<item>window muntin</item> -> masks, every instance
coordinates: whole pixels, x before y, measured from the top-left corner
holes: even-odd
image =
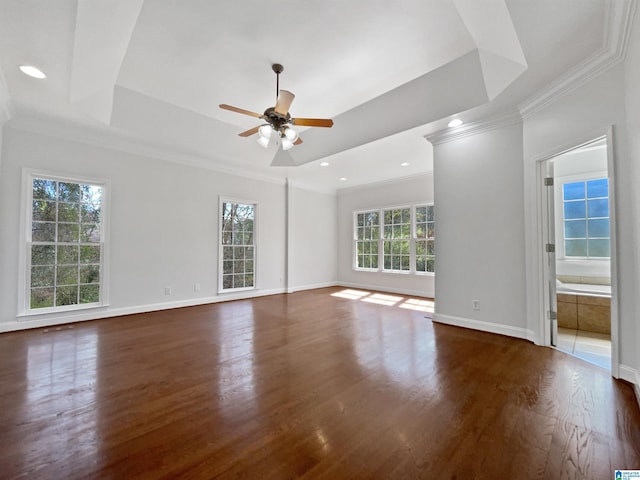
[[[355,244],[356,252],[356,268],[363,269],[378,269],[378,250],[380,234],[379,228],[379,211],[368,211],[364,212],[356,213]]]
[[[221,276],[221,291],[255,288],[255,260],[256,256],[255,229],[256,203],[241,203],[230,201],[222,201],[221,210],[221,243],[220,247],[222,260]]]
[[[27,239],[27,272],[26,281],[28,294],[26,298],[27,310],[31,312],[44,312],[54,310],[92,307],[102,304],[103,266],[104,206],[105,184],[64,179],[34,174],[29,176],[29,219]]]
[[[435,257],[435,217],[434,206],[429,204],[412,205],[354,212],[353,221],[354,256],[353,268],[357,270],[389,272],[395,273],[430,274],[434,273]]]
[[[410,271],[411,240],[411,210],[408,206],[407,208],[387,209],[383,210],[383,271]]]
[[[415,266],[416,272],[434,272],[435,258],[435,214],[433,205],[425,205],[415,207],[415,256],[416,262]]]
[[[603,178],[590,180],[564,183],[562,187],[563,203],[563,217],[565,257],[584,258],[610,258],[610,252],[608,178]]]

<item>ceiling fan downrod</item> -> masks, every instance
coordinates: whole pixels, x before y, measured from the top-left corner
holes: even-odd
[[[272,64],[272,69],[276,74],[276,102],[278,97],[280,89],[279,88],[279,77],[280,73],[282,73],[284,69],[283,65],[277,63],[273,63],[275,64]]]

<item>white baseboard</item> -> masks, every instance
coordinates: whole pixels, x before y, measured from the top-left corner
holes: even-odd
[[[217,296],[201,297],[176,301],[117,308],[102,307],[94,309],[46,315],[34,315],[30,317],[22,317],[16,322],[0,324],[0,333],[35,328],[39,328],[100,319],[135,314],[216,303],[227,301],[246,299],[277,294],[285,293],[285,289],[272,289],[270,290],[249,290],[237,293],[222,294]]]
[[[634,384],[634,390],[636,395],[636,399],[639,407],[640,409],[640,371],[636,371],[636,380]]]
[[[338,282],[335,281],[331,282],[327,282],[321,283],[295,286],[287,288],[287,293],[293,293],[301,291],[308,290],[323,288],[338,286]]]
[[[619,378],[620,378],[632,384],[634,389],[635,394],[638,405],[640,408],[640,370],[625,365],[619,364]]]
[[[365,290],[371,290],[383,292],[394,293],[404,295],[422,297],[430,298],[434,298],[434,292],[414,290],[391,288],[393,287],[370,285],[347,282],[338,282],[333,285],[349,288],[353,288]]]
[[[524,328],[516,327],[500,324],[482,321],[459,317],[434,313],[433,318],[434,322],[476,330],[508,336],[527,340],[531,340],[534,336],[533,332]]]

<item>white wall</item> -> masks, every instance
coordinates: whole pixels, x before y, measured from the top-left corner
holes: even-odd
[[[283,183],[260,181],[117,151],[11,128],[5,128],[0,180],[0,327],[0,331],[125,313],[229,299],[231,294],[217,295],[218,215],[218,195],[257,201],[259,205],[258,236],[257,291],[245,295],[284,292],[286,269],[286,189]],[[25,167],[78,176],[107,179],[111,182],[109,287],[111,304],[106,309],[17,319],[19,230],[22,169]],[[319,283],[333,281],[332,270],[319,269],[312,281]],[[332,202],[317,208],[325,218]],[[164,286],[172,287],[172,296],[164,296]],[[193,290],[195,282],[201,285],[200,293]],[[294,279],[298,274],[294,264]]]
[[[625,114],[625,90],[623,65],[619,64],[592,79],[524,121],[525,196],[527,223],[527,262],[528,318],[529,328],[537,331],[540,286],[536,277],[538,252],[532,240],[536,234],[536,162],[546,156],[552,155],[606,133],[613,126],[614,178],[613,204],[618,221],[616,227],[617,273],[617,285],[618,291],[617,306],[619,318],[619,357],[622,369],[638,364],[637,331],[637,295],[638,289],[637,268],[637,238],[634,226],[637,222],[637,212],[635,206],[637,185],[632,181],[634,172],[633,164],[638,161],[629,155],[627,131],[637,136],[638,124],[633,131],[629,128]],[[631,92],[638,88],[636,83],[630,87]]]
[[[289,268],[288,290],[291,291],[335,285],[337,281],[337,195],[311,191],[290,186],[289,195],[289,224],[290,232],[288,246],[288,255]]]
[[[434,169],[435,201],[438,211],[436,250],[436,313],[433,320],[524,338],[530,336],[526,330],[523,199],[522,192],[522,124],[518,123],[434,145]],[[479,300],[480,310],[473,310],[472,300]]]
[[[415,275],[395,273],[369,272],[357,271],[353,269],[353,213],[358,210],[371,209],[416,203],[433,203],[433,179],[432,174],[418,177],[364,187],[343,189],[338,192],[338,278],[341,285],[430,297],[434,297],[434,275]],[[436,237],[439,236],[439,223],[440,213],[437,203],[435,207],[436,223]]]
[[[640,182],[640,8],[636,8],[633,31],[629,43],[629,48],[624,68],[624,74],[626,117],[629,147],[628,154],[631,165],[630,174],[631,174],[630,183],[636,188],[631,188],[629,211],[632,216],[630,222],[636,251],[628,253],[630,257],[635,253],[635,288],[640,287],[640,190],[638,186]],[[629,365],[634,365],[636,372],[636,391],[640,403],[640,354],[637,349],[640,344],[640,302],[636,293],[632,298],[636,298],[636,306],[632,319],[636,329],[635,342],[636,353],[635,364],[629,358]],[[633,339],[631,330],[627,334]]]

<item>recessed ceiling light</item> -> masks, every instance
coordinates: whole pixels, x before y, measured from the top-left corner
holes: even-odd
[[[325,167],[330,165],[329,162],[324,161],[320,163],[320,166]]]
[[[39,79],[42,79],[46,78],[46,74],[39,69],[33,66],[25,65],[21,65],[19,68],[23,73],[31,77]]]
[[[463,121],[459,119],[452,119],[448,124],[449,127],[457,127],[463,124]]]
[[[346,181],[348,179],[346,177],[342,177],[338,180],[342,181]]]
[[[410,165],[410,163],[408,162],[404,162],[400,164],[401,167],[405,167]]]

